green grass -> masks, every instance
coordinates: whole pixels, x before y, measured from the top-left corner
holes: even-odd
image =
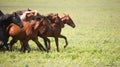
[[[18,41],[14,46],[14,51],[12,52],[8,52],[0,51],[0,67],[120,67],[120,1],[118,0],[70,0],[52,0],[48,1],[40,0],[1,0],[0,3],[0,8],[4,13],[8,13],[12,11],[20,10],[24,10],[28,8],[34,9],[39,11],[41,15],[42,14],[47,15],[47,14],[52,12],[61,14],[65,12],[65,13],[69,13],[74,22],[75,22],[76,26],[74,29],[66,25],[64,29],[63,27],[62,34],[66,36],[67,36],[69,44],[67,48],[65,50],[63,47],[65,43],[66,42],[62,39],[58,39],[60,40],[59,45],[60,49],[60,53],[56,52],[56,48],[55,43],[53,38],[50,38],[51,42],[51,50],[49,53],[43,52],[41,52],[33,41],[30,41],[29,43],[32,50],[30,53],[20,53],[19,51],[20,47],[20,43]],[[43,45],[43,42],[41,38],[39,38],[39,40]]]

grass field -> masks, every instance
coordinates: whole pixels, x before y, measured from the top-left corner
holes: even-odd
[[[65,43],[66,42],[62,39],[58,39],[60,40],[59,44],[60,50],[60,52],[56,52],[56,48],[55,43],[53,38],[50,38],[51,42],[51,50],[49,53],[43,52],[41,52],[33,41],[30,41],[29,43],[32,50],[30,53],[20,53],[19,48],[20,50],[20,44],[18,41],[14,46],[14,51],[12,52],[8,52],[0,51],[0,67],[120,67],[120,0],[72,0],[47,0],[49,1],[41,0],[0,0],[0,8],[4,13],[8,13],[12,11],[20,10],[24,10],[28,8],[34,9],[39,11],[42,14],[46,15],[49,13],[58,13],[62,16],[62,13],[69,13],[69,14],[73,20],[76,25],[76,28],[72,28],[66,25],[64,29],[63,27],[62,34],[66,36],[67,36],[69,44],[67,48],[65,50],[63,47]],[[40,37],[39,40],[42,44],[44,44],[42,39]]]

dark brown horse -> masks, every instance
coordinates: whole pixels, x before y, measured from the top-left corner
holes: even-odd
[[[50,49],[50,40],[46,37],[54,37],[55,39],[57,50],[59,53],[59,48],[58,44],[59,46],[58,42],[58,38],[64,38],[66,43],[67,44],[63,47],[66,48],[68,44],[67,38],[65,36],[61,35],[61,31],[64,26],[64,24],[66,24],[74,28],[75,27],[75,23],[74,25],[73,20],[68,16],[70,15],[63,14],[65,15],[60,18],[57,14],[53,14],[51,15],[50,16],[53,18],[50,19],[52,23],[53,22],[51,25],[52,26],[52,30],[48,28],[46,28],[43,32],[43,29],[40,29],[39,34],[39,36],[43,38],[46,45],[48,41],[48,45],[49,44],[47,48]],[[49,16],[48,14],[48,19],[49,17]],[[57,21],[54,20],[57,19]],[[58,21],[58,19],[59,19],[59,20]]]
[[[6,28],[12,23],[13,23],[17,25],[22,28],[23,26],[22,22],[18,14],[14,13],[10,14],[6,14],[4,15],[1,11],[0,22],[0,39],[4,44],[7,50],[9,50],[9,48],[7,44],[7,40],[5,35],[6,33]],[[2,16],[2,14],[3,14],[3,15]]]
[[[9,35],[13,37],[13,38],[10,43],[10,48],[12,51],[12,47],[15,42],[17,42],[17,40],[20,40],[21,46],[21,51],[25,52],[26,49],[28,49],[30,52],[30,50],[31,49],[27,48],[28,44],[29,39],[30,40],[33,40],[37,45],[39,48],[39,49],[43,51],[43,50],[46,51],[46,50],[41,44],[38,40],[38,32],[41,27],[41,26],[46,25],[50,26],[49,22],[47,18],[38,14],[38,16],[36,16],[36,20],[30,23],[31,22],[26,21],[22,21],[24,25],[24,27],[22,29],[17,26],[13,24],[8,28],[8,31]]]

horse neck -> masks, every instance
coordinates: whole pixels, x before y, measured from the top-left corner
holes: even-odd
[[[60,24],[61,23],[52,23],[51,27],[52,25],[52,28],[55,28],[61,30],[62,28]]]
[[[64,28],[64,26],[66,23],[66,21],[62,20],[64,18],[60,18],[61,20],[62,21],[58,24],[62,27],[60,28]]]

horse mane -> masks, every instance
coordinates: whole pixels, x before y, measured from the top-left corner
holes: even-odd
[[[51,21],[51,23],[54,23],[54,20],[52,18],[53,13],[51,13],[49,14],[45,17]]]

